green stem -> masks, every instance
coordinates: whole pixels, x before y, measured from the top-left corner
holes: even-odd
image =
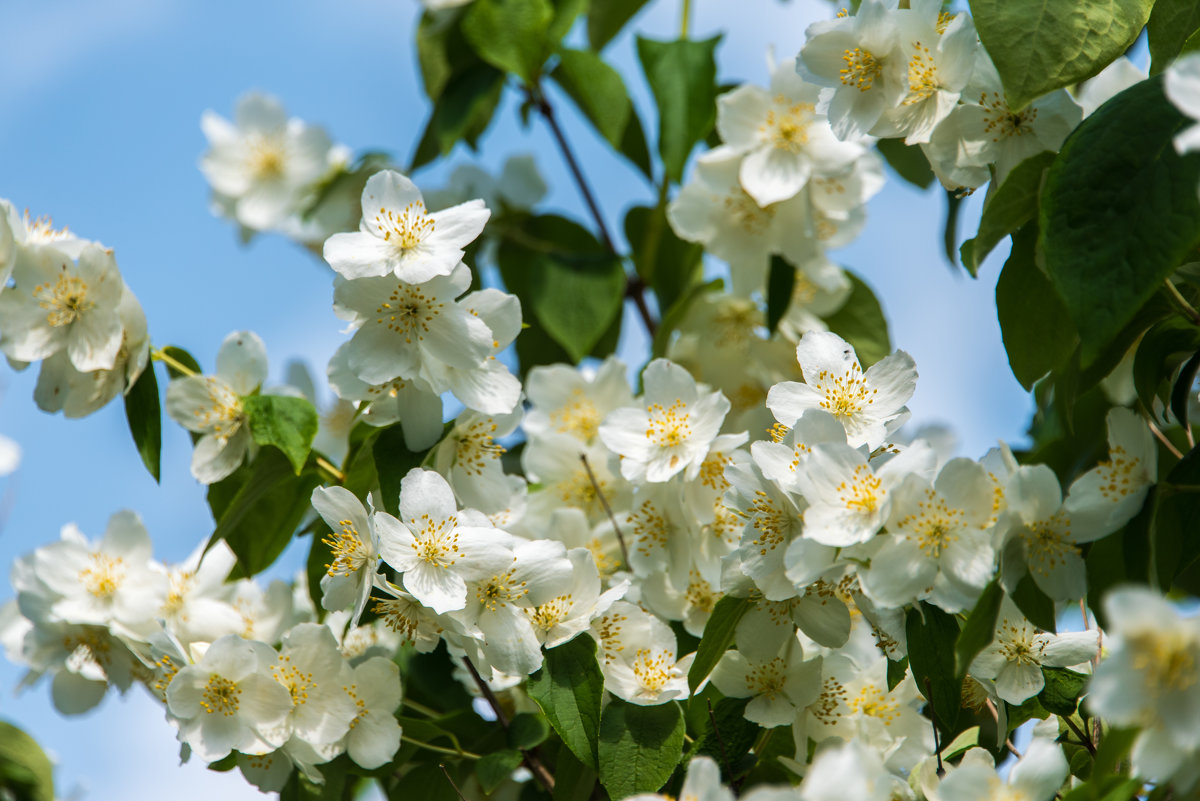
[[[1172,281],[1168,278],[1163,281],[1169,296],[1179,311],[1187,317],[1189,321],[1195,325],[1200,326],[1200,314],[1182,295]]]
[[[682,0],[682,6],[680,26],[680,39],[687,39],[688,37],[691,7],[691,0]]]
[[[160,361],[182,374],[186,376],[193,376],[198,374],[194,370],[175,359],[161,349],[154,348],[151,352],[151,357],[155,360]]]
[[[430,718],[437,718],[443,714],[429,707],[405,698],[403,705]]]
[[[471,752],[463,750],[456,750],[437,746],[402,735],[400,740],[433,752],[476,760],[482,759],[481,755]]]

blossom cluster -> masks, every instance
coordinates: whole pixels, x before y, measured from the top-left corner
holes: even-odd
[[[62,714],[79,715],[98,705],[111,686],[123,693],[138,684],[161,703],[186,750],[207,762],[220,761],[236,751],[238,765],[248,780],[265,790],[280,790],[295,767],[320,782],[319,765],[345,752],[365,769],[386,764],[400,743],[400,728],[392,713],[399,704],[401,691],[398,669],[391,659],[397,638],[379,626],[345,629],[345,615],[317,623],[308,597],[280,580],[265,589],[252,580],[228,580],[236,559],[223,542],[197,548],[181,565],[165,565],[152,559],[150,537],[136,513],[125,511],[113,515],[101,540],[91,541],[73,525],[64,526],[60,540],[14,562],[11,579],[18,596],[0,610],[0,638],[9,660],[29,667],[22,687],[49,677],[54,705]]]

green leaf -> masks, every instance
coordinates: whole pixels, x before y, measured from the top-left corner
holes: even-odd
[[[703,248],[700,244],[685,241],[676,236],[669,224],[663,207],[634,206],[625,214],[624,227],[626,238],[630,245],[633,261],[639,277],[655,291],[661,309],[668,309],[701,278]]]
[[[1164,98],[1161,77],[1144,81],[1119,94],[1086,119],[1068,140],[1047,174],[1043,188],[1040,221],[1040,246],[1047,270],[1079,332],[1082,342],[1082,366],[1087,367],[1146,303],[1200,239],[1200,205],[1195,188],[1200,181],[1200,155],[1179,156],[1173,147],[1172,136],[1190,122]]]
[[[510,722],[508,730],[509,743],[514,748],[527,750],[535,747],[546,740],[550,732],[550,727],[545,717],[541,714],[529,712],[516,714]]]
[[[959,636],[959,627],[954,617],[927,603],[921,601],[918,606],[908,610],[905,623],[909,663],[918,690],[932,706],[938,726],[946,742],[957,733],[962,683],[956,678],[955,646]]]
[[[993,579],[985,588],[967,618],[955,644],[956,666],[956,675],[965,676],[972,661],[992,641],[995,627],[1004,595],[997,579]]]
[[[970,7],[979,37],[999,72],[1012,110],[1019,111],[1031,101],[1048,92],[1080,82],[1097,74],[1132,45],[1148,20],[1153,0],[970,0]]]
[[[655,792],[667,782],[682,756],[685,730],[682,714],[678,704],[670,702],[660,705],[642,706],[614,698],[604,710],[600,727],[598,748],[600,781],[613,799],[621,799],[634,794]]]
[[[485,793],[490,795],[506,781],[510,778],[512,774],[521,763],[523,758],[520,752],[512,749],[505,749],[485,755],[475,763],[475,772],[481,786]]]
[[[261,449],[246,473],[247,478],[223,510],[210,541],[225,540],[238,559],[233,577],[247,577],[257,574],[274,562],[290,541],[293,533],[307,511],[311,508],[310,499],[313,488],[321,483],[321,475],[313,468],[296,475],[287,457],[277,448],[267,447]]]
[[[596,54],[589,51],[562,49],[560,53],[560,62],[549,75],[561,87],[600,134],[613,148],[641,170],[648,178],[652,178],[648,152],[642,124],[632,103],[621,75]]]
[[[1188,409],[1192,395],[1192,388],[1198,373],[1200,373],[1200,351],[1188,358],[1180,370],[1172,388],[1170,398],[1170,408],[1176,420],[1181,421],[1189,420]]]
[[[385,510],[390,514],[397,515],[401,482],[405,475],[412,469],[420,466],[427,451],[415,452],[408,449],[400,424],[380,429],[371,447],[371,452],[379,479],[380,493]]]
[[[1039,588],[1030,575],[1027,574],[1020,579],[1011,596],[1017,607],[1028,620],[1041,629],[1051,632],[1056,632],[1056,625],[1053,601]]]
[[[594,769],[581,763],[568,748],[560,748],[556,758],[554,774],[555,782],[552,801],[588,801],[593,798],[593,791],[600,795],[596,786],[597,776]]]
[[[852,286],[852,291],[842,308],[825,318],[829,330],[843,338],[854,347],[861,364],[865,369],[891,353],[891,348],[886,319],[875,293],[858,276],[847,270],[847,274]]]
[[[1052,285],[1036,264],[1037,229],[1035,225],[1029,225],[1014,234],[1012,249],[996,284],[996,307],[1003,340],[1013,374],[1025,389],[1029,390],[1045,374],[1062,366],[1076,349],[1078,338],[1063,303]]]
[[[251,435],[257,444],[274,446],[284,453],[292,464],[295,473],[299,475],[311,450],[311,445],[318,431],[319,417],[312,403],[302,398],[267,395],[257,395],[243,398],[242,403]]]
[[[770,334],[774,334],[780,321],[791,304],[797,269],[779,255],[771,256],[767,285],[767,329]]]
[[[1093,611],[1100,626],[1107,629],[1109,622],[1106,616],[1102,599],[1109,589],[1129,581],[1145,583],[1149,580],[1150,545],[1156,504],[1156,488],[1152,487],[1138,514],[1120,531],[1092,543],[1085,558],[1087,585],[1087,604]]]
[[[365,502],[368,493],[380,484],[374,458],[373,447],[381,429],[364,422],[359,422],[351,431],[349,438],[349,447],[346,456],[343,460],[342,468],[345,475],[343,486]]]
[[[692,694],[708,676],[733,642],[737,625],[746,612],[753,608],[754,604],[751,600],[726,595],[717,601],[709,618],[705,625],[696,655],[688,673],[688,683]]]
[[[1187,39],[1200,28],[1200,3],[1195,0],[1156,0],[1147,24],[1148,42],[1151,58],[1150,73],[1155,74],[1162,72],[1175,57],[1179,55]]]
[[[592,0],[587,13],[587,34],[590,49],[598,51],[605,47],[634,16],[647,4],[648,0]]]
[[[926,189],[934,182],[935,176],[923,151],[916,145],[906,145],[902,139],[880,139],[875,146],[888,164],[902,179],[919,188]]]
[[[682,182],[683,169],[695,144],[704,139],[715,123],[716,73],[714,54],[720,36],[701,41],[685,40],[661,42],[640,37],[636,38],[638,55],[648,82],[655,97],[659,113],[659,150],[667,177],[676,182]]]
[[[464,36],[482,60],[502,71],[514,74],[530,85],[536,83],[548,53],[545,46],[554,11],[548,0],[475,0],[468,9],[461,23]]]
[[[1017,231],[1036,214],[1043,173],[1055,159],[1056,153],[1044,152],[1022,162],[1012,169],[1000,187],[988,196],[982,213],[978,232],[974,238],[963,243],[961,250],[963,265],[972,276],[976,276],[984,259],[1004,237]]]
[[[1079,697],[1087,683],[1089,676],[1065,668],[1043,667],[1042,671],[1046,685],[1037,697],[1046,710],[1059,716],[1072,716],[1077,709]]]
[[[27,733],[7,722],[0,721],[0,790],[10,790],[18,801],[54,801],[53,765],[37,742]]]
[[[738,777],[732,773],[735,766],[750,751],[761,732],[761,727],[745,718],[745,709],[751,698],[719,698],[713,703],[707,692],[692,698],[689,704],[689,717],[696,713],[702,723],[696,729],[696,739],[688,754],[689,759],[701,755],[714,759],[720,767],[724,782],[731,782]],[[707,709],[712,702],[712,715]],[[691,706],[699,707],[693,713]]]
[[[620,314],[624,299],[626,279],[620,262],[583,227],[562,217],[543,216],[530,219],[520,230],[510,233],[501,244],[497,256],[502,276],[508,289],[520,298],[523,309],[533,312],[534,321],[577,362],[591,353]]]
[[[1156,494],[1157,504],[1150,542],[1152,558],[1151,568],[1157,579],[1157,585],[1169,589],[1179,571],[1200,557],[1200,532],[1194,524],[1200,515],[1200,446],[1187,452],[1160,483]]]
[[[1156,324],[1147,331],[1138,345],[1133,364],[1133,378],[1138,397],[1146,409],[1153,409],[1156,396],[1161,398],[1160,389],[1178,370],[1181,365],[1196,352],[1200,350],[1200,329],[1188,321],[1178,316],[1173,316]]]
[[[124,397],[126,415],[130,431],[141,459],[156,482],[160,482],[161,426],[161,409],[158,385],[153,363],[148,363],[136,382],[129,388]]]
[[[1124,760],[1131,749],[1139,733],[1137,728],[1113,728],[1109,727],[1105,732],[1098,745],[1093,768],[1093,775],[1100,776],[1108,775],[1116,772],[1120,763]]]
[[[540,707],[552,727],[566,745],[584,765],[596,769],[598,732],[601,726],[601,703],[603,696],[603,677],[596,659],[596,645],[589,635],[579,635],[566,643],[546,650],[543,667],[529,678],[527,692]]]
[[[477,62],[470,67],[452,76],[436,101],[410,166],[410,171],[425,165],[438,157],[448,155],[458,142],[463,141],[472,147],[490,124],[500,100],[504,86],[504,73],[487,64]]]
[[[461,801],[451,782],[443,771],[443,764],[455,783],[460,785],[467,776],[455,775],[458,771],[458,766],[451,762],[442,761],[419,764],[406,772],[401,780],[396,783],[389,801]]]
[[[633,108],[621,75],[594,52],[564,49],[559,52],[560,62],[550,74],[550,78],[558,83],[605,140],[618,149]]]

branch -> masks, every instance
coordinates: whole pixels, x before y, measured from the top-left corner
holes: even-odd
[[[492,709],[502,727],[507,731],[510,725],[510,721],[491,688],[481,676],[471,661],[469,657],[463,655],[462,660],[484,698]],[[524,763],[547,792],[553,792],[555,785],[555,780],[540,759],[536,747],[531,750],[519,749],[523,756]]]
[[[591,468],[586,454],[581,453],[580,457],[597,496],[612,524],[618,540],[625,567],[632,568],[625,540],[612,510]]]

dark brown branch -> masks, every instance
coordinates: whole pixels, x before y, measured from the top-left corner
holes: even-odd
[[[507,731],[510,725],[510,721],[491,688],[479,673],[468,656],[463,656],[462,660],[484,698],[492,709],[502,727]],[[535,747],[533,750],[519,749],[523,756],[523,760],[525,765],[548,793],[553,791],[555,784],[554,778],[549,772],[540,758]]]

